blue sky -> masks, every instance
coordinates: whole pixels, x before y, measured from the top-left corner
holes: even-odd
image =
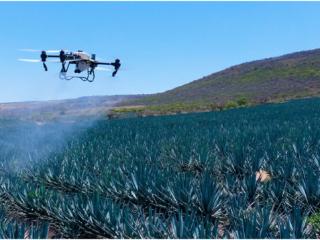
[[[320,44],[320,23],[319,19],[320,3],[314,2],[303,3],[291,2],[197,2],[71,2],[15,2],[0,2],[0,54],[0,67],[1,71],[0,84],[0,102],[73,98],[82,96],[149,93],[161,92],[192,81],[235,64],[297,51],[318,48]],[[92,84],[78,80],[63,81],[58,78],[60,66],[54,63],[48,63],[49,71],[44,73],[41,64],[18,62],[16,58],[37,58],[39,54],[18,52],[20,48],[86,50],[105,60],[110,61],[117,57],[121,59],[123,68],[115,79],[109,72],[98,72],[95,80]]]

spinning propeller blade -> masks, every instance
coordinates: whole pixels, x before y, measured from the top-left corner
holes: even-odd
[[[26,62],[30,62],[34,63],[41,62],[41,60],[37,59],[18,59],[18,61]]]
[[[40,52],[45,51],[47,53],[58,53],[62,50],[44,50],[30,49],[19,49],[19,51],[28,52]],[[62,51],[68,52],[68,50],[64,50]]]
[[[111,69],[102,67],[97,67],[93,70],[104,71],[113,71]]]
[[[60,53],[61,50],[45,50],[45,52],[50,53]],[[64,52],[68,52],[68,50],[65,50],[63,49]]]
[[[18,49],[19,51],[28,52],[41,52],[41,50],[29,49]]]
[[[85,61],[82,59],[68,59],[70,60],[65,60],[65,62],[74,62]]]
[[[18,61],[27,62],[35,63],[42,62],[40,59],[18,59]],[[48,60],[45,62],[59,62],[59,60]]]

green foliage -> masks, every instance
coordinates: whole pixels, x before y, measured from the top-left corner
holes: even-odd
[[[308,218],[308,223],[310,223],[315,230],[316,231],[319,233],[320,231],[320,215],[318,212],[313,214]]]
[[[239,98],[238,98],[236,102],[237,102],[237,105],[242,106],[244,106],[248,104],[249,103],[247,98],[245,97],[241,97]]]
[[[183,102],[176,102],[168,104],[152,105],[149,106],[123,107],[116,108],[111,110],[109,114],[109,118],[120,118],[141,116],[156,115],[167,115],[179,113],[201,112],[222,110],[225,109],[236,108],[242,106],[246,106],[250,104],[246,97],[241,97],[234,101],[229,101],[224,104],[220,104],[210,103],[210,101],[205,101]]]
[[[238,103],[234,101],[228,101],[225,105],[225,109],[234,108],[238,107]]]
[[[147,106],[120,107],[111,110],[110,116],[117,117],[115,116],[127,117],[131,116],[152,115],[163,115],[177,113],[183,113],[192,112],[213,110],[217,110],[219,108],[216,104],[203,101],[197,101],[193,102],[176,102],[168,104],[153,105]]]

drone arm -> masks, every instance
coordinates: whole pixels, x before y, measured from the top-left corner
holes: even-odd
[[[112,65],[112,63],[98,62],[95,63],[98,65]]]
[[[121,61],[117,62],[108,63],[104,62],[96,62],[96,65],[111,65],[118,69],[119,69],[121,65],[120,62]]]
[[[57,58],[61,57],[58,55],[47,55],[47,57]]]

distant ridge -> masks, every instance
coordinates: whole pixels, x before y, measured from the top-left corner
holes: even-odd
[[[236,65],[181,86],[165,92],[151,95],[126,102],[127,105],[144,105],[148,106],[165,104],[182,103],[191,103],[195,102],[222,105],[232,101],[236,101],[239,99],[245,99],[245,101],[252,103],[259,103],[310,96],[315,96],[320,94],[320,49],[313,50],[297,52],[276,57],[253,61]]]
[[[93,96],[83,97],[72,99],[60,100],[38,101],[20,102],[4,103],[0,103],[0,118],[16,118],[24,120],[35,120],[39,121],[44,120],[50,120],[73,117],[93,116],[106,115],[109,110],[117,104],[121,102],[136,99],[143,96],[141,95],[116,95],[114,96]]]

